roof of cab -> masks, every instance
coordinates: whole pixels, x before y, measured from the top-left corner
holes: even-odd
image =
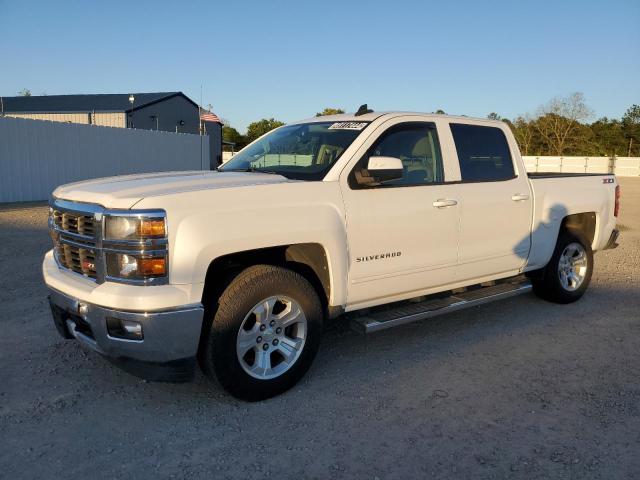
[[[356,116],[355,113],[349,113],[308,118],[300,121],[291,122],[291,124],[295,124],[321,122],[371,122],[381,117],[386,117],[391,118],[399,116],[420,116],[434,119],[439,118],[443,118],[460,121],[467,121],[469,120],[485,122],[489,124],[493,123],[502,124],[503,120],[493,120],[485,118],[462,116],[422,112],[396,111],[385,111],[383,112],[372,112]]]

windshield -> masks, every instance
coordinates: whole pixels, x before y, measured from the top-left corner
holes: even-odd
[[[320,122],[318,123],[299,124],[282,127],[269,133],[259,140],[242,150],[218,170],[223,172],[236,171],[260,171],[279,174],[289,178],[308,180],[321,180],[331,167],[348,147],[368,124],[368,122]]]

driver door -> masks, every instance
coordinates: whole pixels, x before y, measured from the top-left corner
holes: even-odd
[[[398,300],[419,295],[431,288],[450,283],[455,280],[459,231],[458,184],[444,184],[444,168],[436,124],[424,121],[407,121],[381,127],[376,139],[370,147],[363,146],[364,151],[357,163],[348,173],[347,182],[342,182],[345,207],[350,260],[347,300],[347,310],[388,302],[392,298]],[[403,178],[377,184],[366,169],[371,156],[399,157],[403,165]]]

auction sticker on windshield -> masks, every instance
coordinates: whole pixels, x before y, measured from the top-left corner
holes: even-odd
[[[338,122],[331,125],[328,129],[336,129],[357,130],[362,130],[367,126],[368,122]]]

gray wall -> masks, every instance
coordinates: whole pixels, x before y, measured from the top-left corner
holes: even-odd
[[[172,132],[176,132],[176,126],[178,126],[178,133],[184,133],[199,134],[199,118],[198,107],[193,104],[181,96],[177,96],[170,98],[134,111],[127,119],[127,127],[133,120],[133,128],[140,129],[156,130],[156,120],[150,117],[156,116],[158,120],[158,130]],[[185,124],[183,127],[177,124],[182,120]]]
[[[85,125],[0,117],[0,202],[8,202],[46,200],[58,185],[86,179],[143,172],[182,170],[209,170],[209,139],[205,136]]]

